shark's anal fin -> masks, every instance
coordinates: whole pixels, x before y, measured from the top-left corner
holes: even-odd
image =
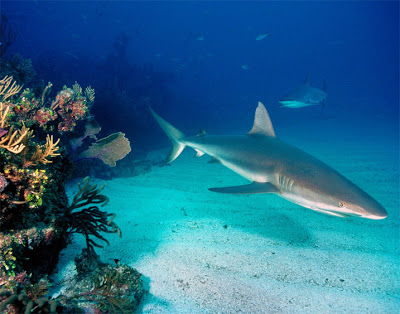
[[[211,188],[208,190],[215,192],[233,194],[250,194],[271,193],[278,193],[280,192],[278,188],[274,185],[268,182],[264,183],[253,182],[253,183],[246,185],[236,186],[217,188]]]
[[[221,161],[214,157],[212,157],[208,162],[208,163],[212,163],[221,164]]]

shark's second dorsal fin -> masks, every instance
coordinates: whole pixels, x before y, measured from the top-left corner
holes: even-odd
[[[199,133],[195,136],[198,137],[203,137],[203,136],[207,135],[206,131],[202,129],[200,129]]]
[[[269,115],[264,105],[259,101],[258,106],[256,110],[255,115],[253,127],[248,134],[256,134],[274,137],[276,136],[274,130],[273,126],[270,119]]]

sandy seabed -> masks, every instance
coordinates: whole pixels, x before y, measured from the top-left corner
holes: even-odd
[[[115,221],[123,231],[122,240],[114,235],[107,236],[111,245],[97,251],[103,261],[112,263],[115,258],[135,268],[144,275],[149,292],[139,312],[146,313],[400,313],[400,237],[398,145],[388,140],[383,141],[377,136],[363,139],[349,138],[334,147],[327,142],[309,138],[296,145],[322,159],[361,187],[382,203],[390,215],[385,220],[375,221],[358,218],[340,218],[321,214],[298,206],[273,195],[230,195],[209,192],[207,188],[246,184],[247,181],[221,165],[207,163],[209,157],[193,158],[193,151],[188,149],[170,166],[154,167],[151,172],[140,176],[110,180],[103,192],[111,199],[104,209],[117,214]],[[73,244],[63,251],[56,279],[60,280],[74,273],[73,259],[84,246],[83,237],[77,235]],[[76,182],[70,182],[68,191],[71,196],[76,192]],[[164,150],[152,154],[165,154]],[[104,181],[94,180],[100,184]]]

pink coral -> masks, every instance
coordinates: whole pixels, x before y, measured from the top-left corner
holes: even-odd
[[[54,238],[55,238],[55,230],[52,228],[47,228],[43,230],[44,234],[44,239],[46,243],[46,244],[50,244],[52,243]]]
[[[0,192],[1,192],[5,189],[8,184],[8,182],[7,182],[5,177],[0,174]]]
[[[56,119],[57,118],[57,114],[53,111],[48,109],[42,108],[38,110],[33,118],[36,122],[38,122],[40,126],[44,126],[45,125],[50,121],[52,121]]]
[[[30,279],[26,272],[27,271],[22,271],[24,272],[21,272],[15,275],[15,281],[23,285],[28,285],[30,281]]]
[[[58,115],[61,117],[63,121],[59,123],[58,128],[59,132],[66,132],[73,131],[76,125],[77,121],[81,120],[86,118],[88,112],[88,108],[86,104],[86,101],[82,99],[82,100],[71,101],[65,104],[61,109],[57,111]]]
[[[51,109],[56,109],[57,107],[62,108],[63,108],[65,104],[66,104],[73,99],[74,93],[73,89],[67,88],[58,93],[56,97],[56,98],[51,105]]]
[[[0,137],[1,137],[7,133],[8,131],[2,128],[0,128]]]

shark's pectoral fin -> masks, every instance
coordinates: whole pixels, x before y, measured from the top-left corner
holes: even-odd
[[[344,218],[348,218],[346,217],[350,216],[343,213],[334,212],[326,210],[318,209],[312,209],[315,211],[328,215]]]
[[[253,182],[253,183],[246,185],[236,186],[217,188],[211,188],[208,190],[215,192],[233,194],[250,194],[271,193],[278,193],[280,192],[278,188],[274,185],[268,182],[264,183]]]

